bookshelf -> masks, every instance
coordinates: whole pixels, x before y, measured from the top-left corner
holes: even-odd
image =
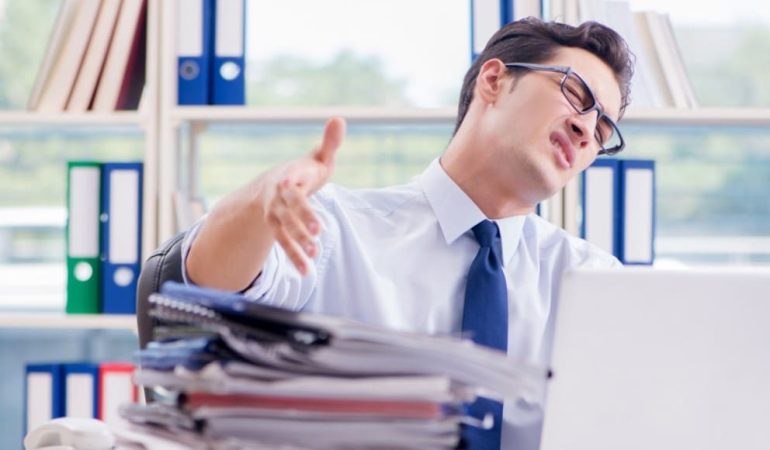
[[[686,109],[667,108],[663,109],[629,109],[625,117],[621,120],[621,124],[647,125],[658,125],[662,124],[677,125],[708,126],[770,126],[770,108],[708,108]]]
[[[43,127],[78,126],[94,126],[115,125],[136,126],[143,127],[147,125],[147,116],[137,111],[123,111],[111,113],[68,113],[64,114],[58,113],[42,113],[26,111],[0,111],[0,125],[30,125]]]
[[[195,184],[196,139],[199,132],[209,124],[226,123],[267,124],[320,124],[333,115],[344,116],[351,124],[424,123],[453,124],[456,113],[455,108],[425,109],[377,107],[227,107],[217,106],[179,107],[176,103],[176,1],[148,0],[146,84],[140,110],[105,113],[40,113],[24,111],[0,111],[0,125],[22,125],[36,127],[59,127],[70,126],[85,127],[132,126],[141,128],[144,138],[144,216],[142,253],[145,257],[162,242],[176,233],[173,198],[180,186],[180,180],[189,179]],[[669,125],[700,126],[770,126],[770,108],[633,109],[633,106],[620,123],[646,126]],[[575,196],[566,195],[563,204],[556,201],[554,207],[563,210],[561,225],[569,228],[570,218],[577,206]],[[190,155],[181,154],[185,147],[189,149]],[[184,161],[193,162],[183,166]]]
[[[132,315],[91,315],[87,314],[81,315],[71,315],[60,313],[5,313],[0,316],[0,328],[5,329],[90,329],[113,330],[128,330],[137,333],[136,317]]]
[[[455,108],[425,109],[373,107],[340,107],[336,108],[328,107],[306,108],[297,107],[293,108],[251,107],[176,107],[171,112],[171,118],[181,122],[205,123],[224,122],[241,122],[266,123],[273,122],[284,123],[323,122],[333,115],[344,116],[348,122],[381,123],[395,122],[426,123],[439,123],[454,122],[456,114]]]
[[[175,146],[180,146],[184,140],[191,152],[188,161],[197,161],[197,148],[196,139],[199,132],[210,124],[232,123],[247,124],[300,124],[307,123],[322,124],[332,115],[344,116],[350,124],[425,123],[453,124],[456,117],[456,110],[452,108],[430,109],[342,107],[338,108],[280,108],[258,107],[172,107],[169,112],[169,120],[175,128],[185,124],[190,125],[188,135],[176,133],[172,138]],[[675,108],[639,109],[629,108],[619,126],[629,125],[651,127],[663,125],[702,127],[727,127],[731,126],[752,127],[770,127],[770,108],[707,108],[687,109]],[[579,200],[577,186],[571,186],[562,198],[563,203],[551,206],[555,208],[563,208],[560,225],[577,235],[577,226],[568,217],[576,217]],[[196,167],[188,167],[190,179],[195,179]],[[165,221],[172,223],[174,218],[169,214]],[[174,195],[172,190],[162,196]],[[166,234],[169,238],[173,231]]]
[[[156,225],[157,160],[158,150],[157,145],[158,127],[156,102],[157,56],[156,52],[159,23],[159,6],[162,0],[147,0],[147,60],[145,68],[146,82],[141,102],[137,110],[101,112],[97,111],[79,112],[44,112],[24,110],[8,110],[0,111],[0,127],[22,127],[26,129],[44,131],[66,129],[77,129],[78,133],[103,132],[110,133],[114,129],[125,129],[138,130],[142,147],[141,154],[145,164],[144,190],[147,194],[143,202],[143,231],[142,254],[147,256],[156,246]],[[136,333],[136,318],[132,315],[115,316],[109,315],[71,315],[47,313],[6,313],[0,319],[0,329],[127,330]]]
[[[361,107],[285,108],[257,107],[178,107],[172,110],[171,118],[179,122],[204,123],[284,123],[323,122],[333,115],[340,115],[354,123],[412,122],[421,123],[443,123],[454,122],[456,115],[456,108],[425,109]],[[770,126],[770,108],[714,108],[680,109],[675,108],[641,109],[629,108],[619,124],[649,125],[664,124],[684,125],[759,126]]]
[[[158,158],[159,171],[158,190],[157,242],[162,242],[176,233],[173,202],[174,195],[181,187],[181,180],[189,180],[187,189],[195,196],[199,169],[197,165],[199,150],[198,136],[210,124],[321,124],[334,115],[344,116],[350,124],[387,124],[391,123],[424,124],[428,123],[453,124],[456,117],[455,107],[435,109],[362,107],[226,107],[216,106],[180,107],[176,105],[176,73],[175,60],[176,2],[167,2],[160,6],[163,26],[160,35],[161,43],[157,85],[163,94],[158,96],[159,147],[164,151]],[[770,108],[684,108],[680,107],[630,108],[619,125],[637,125],[652,128],[663,125],[703,127],[754,126],[762,127],[770,125]],[[574,183],[548,202],[551,220],[574,234],[578,234],[577,221],[579,205],[578,186]],[[566,1],[563,8],[553,9],[555,2],[543,2],[551,5],[546,11],[573,22],[583,19],[578,1]]]

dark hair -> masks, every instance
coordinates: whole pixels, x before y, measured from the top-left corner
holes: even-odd
[[[621,90],[620,117],[630,102],[630,81],[633,74],[634,59],[624,39],[616,32],[607,26],[591,21],[583,23],[577,27],[557,22],[545,22],[537,18],[530,17],[508,24],[493,35],[482,52],[471,66],[465,76],[461,92],[455,129],[456,134],[464,118],[472,100],[476,81],[482,65],[490,59],[497,58],[507,63],[512,62],[539,63],[547,61],[562,47],[577,47],[588,51],[600,58],[613,70]]]

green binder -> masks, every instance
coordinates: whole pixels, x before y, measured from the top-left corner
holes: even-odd
[[[96,314],[100,312],[100,224],[101,166],[99,162],[85,161],[70,161],[68,165],[66,246],[67,276],[66,309],[67,313]]]

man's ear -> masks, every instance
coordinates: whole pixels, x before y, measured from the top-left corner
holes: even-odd
[[[504,63],[499,58],[492,58],[484,63],[481,67],[476,80],[475,91],[475,96],[485,102],[489,103],[493,103],[502,92],[504,88],[504,82],[507,69]]]

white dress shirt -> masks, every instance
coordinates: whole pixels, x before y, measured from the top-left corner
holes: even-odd
[[[245,294],[268,305],[342,316],[395,329],[442,335],[460,335],[467,272],[480,247],[470,229],[487,217],[445,172],[437,158],[423,173],[407,184],[388,188],[352,191],[330,183],[313,196],[311,202],[324,229],[318,239],[319,249],[308,275],[301,277],[280,246],[274,245],[261,274]],[[553,329],[553,320],[562,272],[577,267],[605,268],[620,265],[617,259],[585,241],[571,235],[534,214],[495,220],[501,232],[504,267],[508,293],[508,353],[513,361],[544,365],[549,363]],[[542,411],[530,411],[527,406],[505,402],[502,441],[503,449],[536,450],[539,445]],[[186,255],[200,225],[200,221],[191,231],[185,241],[182,255]]]

